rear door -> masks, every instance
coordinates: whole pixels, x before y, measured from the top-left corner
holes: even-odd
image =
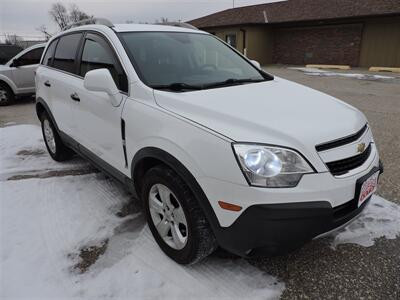
[[[33,93],[35,90],[35,72],[39,64],[44,49],[44,45],[43,47],[36,48],[29,51],[17,58],[18,63],[18,67],[12,67],[12,71],[15,85],[17,86],[18,93]]]
[[[77,86],[81,84],[82,78],[77,73],[77,56],[79,47],[83,37],[83,33],[79,32],[64,35],[60,37],[56,47],[54,57],[51,66],[50,78],[48,78],[47,84],[51,90],[52,106],[52,112],[61,131],[62,131],[72,137],[76,135],[73,131],[74,124],[76,121],[72,113],[72,104],[76,101],[73,96],[73,94]]]
[[[87,90],[83,84],[83,80],[80,80],[74,91],[81,101],[73,103],[73,117],[74,121],[76,138],[82,145],[104,161],[121,171],[125,171],[125,160],[122,142],[121,127],[121,119],[123,104],[127,97],[128,87],[128,83],[126,74],[112,45],[106,38],[99,34],[93,33],[87,33],[83,43],[79,68],[79,76],[83,78],[89,71],[102,68],[108,69],[112,75],[113,79],[120,91],[121,103],[118,107],[113,106],[110,96],[103,92],[92,92]]]
[[[39,97],[45,101],[53,112],[52,105],[52,94],[51,90],[50,79],[54,77],[54,72],[51,68],[52,63],[54,54],[58,41],[57,39],[51,42],[47,48],[41,63],[37,69],[35,78],[36,84],[36,96]]]

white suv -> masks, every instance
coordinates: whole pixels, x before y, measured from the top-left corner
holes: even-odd
[[[11,104],[17,96],[25,96],[34,94],[35,90],[35,71],[38,66],[46,44],[37,44],[22,51],[4,65],[0,65],[0,106],[5,106]]]
[[[76,27],[60,33],[49,42],[36,76],[37,98],[37,113],[42,123],[44,139],[50,155],[57,161],[67,160],[75,151],[134,190],[143,203],[149,226],[160,248],[175,261],[182,264],[194,263],[213,252],[218,246],[240,256],[270,255],[283,253],[299,247],[314,238],[350,222],[365,208],[375,190],[382,168],[375,143],[365,117],[360,111],[332,97],[295,83],[269,75],[235,50],[211,34],[193,29],[156,25],[103,25],[96,24]]]

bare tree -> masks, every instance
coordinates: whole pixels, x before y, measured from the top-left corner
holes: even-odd
[[[65,28],[69,23],[69,17],[68,12],[66,8],[62,3],[58,2],[53,4],[52,5],[49,13],[52,19],[58,26],[61,29]]]
[[[19,36],[15,34],[6,34],[8,33],[4,34],[5,38],[5,44],[12,45],[17,45],[22,41],[23,41],[22,37]]]
[[[44,36],[46,41],[47,41],[51,38],[52,34],[49,33],[46,26],[44,25],[42,25],[36,29],[37,31],[41,32]]]
[[[167,17],[161,17],[160,20],[156,20],[156,23],[160,23],[160,24],[164,23],[168,23],[169,21]]]
[[[84,12],[80,10],[78,6],[75,4],[71,4],[69,8],[69,22],[71,22],[73,23],[81,21],[81,20],[93,18],[93,16],[90,16]]]
[[[67,10],[66,6],[59,2],[56,3],[52,4],[51,8],[49,12],[50,15],[52,19],[57,25],[61,30],[67,26],[72,23],[78,22],[85,19],[93,18],[93,16],[91,16],[79,9],[79,7],[75,4],[71,4]]]

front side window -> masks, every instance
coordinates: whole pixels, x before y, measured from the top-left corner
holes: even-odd
[[[237,53],[216,38],[208,34],[192,33],[170,32],[126,32],[119,35],[132,62],[145,83],[154,88],[171,85],[183,84],[197,87],[206,88],[225,81],[231,82],[244,81],[261,81],[266,80],[262,72],[257,69],[250,63]]]
[[[32,65],[39,64],[42,54],[44,50],[44,47],[40,47],[32,50],[24,54],[20,57],[18,59],[18,64],[19,66]]]
[[[61,37],[57,45],[56,51],[54,56],[53,67],[73,74],[76,72],[75,65],[76,54],[82,34],[78,33],[79,34],[71,34]]]
[[[43,59],[42,62],[43,65],[49,66],[51,65],[51,61],[53,57],[56,45],[58,40],[55,40],[51,42],[51,43],[48,47],[45,54]]]
[[[84,77],[86,73],[92,70],[103,68],[105,68],[109,70],[118,88],[123,91],[127,91],[127,82],[125,74],[123,71],[121,66],[115,57],[112,50],[108,44],[102,39],[100,37],[89,34],[85,41],[81,59],[80,68],[79,72],[80,76]]]

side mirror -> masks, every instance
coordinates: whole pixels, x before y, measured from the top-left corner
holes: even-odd
[[[251,62],[256,68],[261,69],[261,66],[259,62],[255,60],[251,60]]]
[[[116,85],[108,69],[102,68],[103,69],[98,69],[87,72],[84,78],[84,86],[87,90],[95,92],[105,92],[110,96],[111,100],[113,106],[119,106],[122,100],[122,96],[120,95],[119,90]]]
[[[11,66],[11,67],[15,67],[16,68],[20,66],[20,61],[17,59],[13,59]]]

